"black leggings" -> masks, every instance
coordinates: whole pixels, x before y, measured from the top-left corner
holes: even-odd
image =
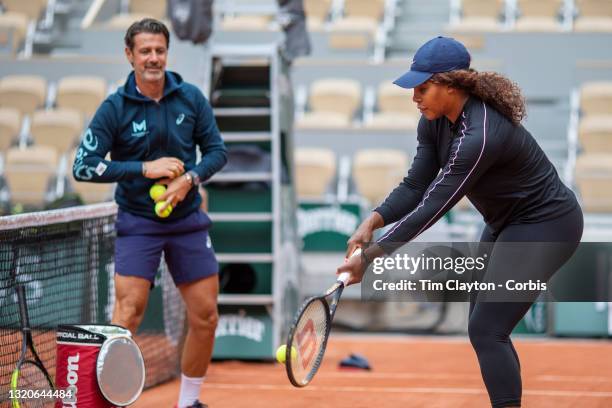
[[[521,406],[522,387],[519,358],[509,336],[516,325],[534,302],[475,302],[475,296],[471,297],[468,330],[470,341],[477,355],[483,377],[493,408]],[[555,253],[542,263],[542,253],[535,247],[532,254],[527,250],[523,257],[513,260],[517,268],[526,271],[535,279],[546,281],[569,259],[575,250],[582,235],[583,227],[582,210],[578,208],[558,218],[540,223],[509,225],[496,234],[487,227],[481,237],[481,242],[563,242],[576,244],[564,246],[563,254]],[[501,262],[496,255],[494,244],[490,257],[486,275],[495,273],[495,261]],[[535,258],[539,262],[532,262]]]

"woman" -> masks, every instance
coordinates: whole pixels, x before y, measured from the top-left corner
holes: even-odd
[[[513,266],[534,280],[547,281],[572,254],[581,238],[583,226],[582,212],[573,193],[561,181],[555,169],[531,135],[521,124],[526,112],[525,103],[517,85],[498,73],[478,73],[470,68],[470,55],[462,44],[451,38],[437,37],[423,45],[416,53],[410,70],[394,82],[402,88],[414,88],[413,100],[422,114],[418,127],[418,147],[411,169],[404,179],[358,228],[348,242],[347,254],[371,241],[374,230],[392,223],[397,223],[373,245],[364,250],[362,257],[351,257],[337,272],[351,272],[349,284],[360,282],[367,264],[393,246],[384,244],[409,242],[432,225],[466,195],[483,217],[487,224],[480,241],[494,243],[486,273],[489,280],[499,269],[508,269],[503,247],[498,242],[564,242],[563,251],[541,251],[541,247],[533,246],[532,252],[513,260]],[[522,390],[519,359],[510,339],[510,333],[532,304],[532,300],[517,302],[477,302],[474,296],[471,301],[468,330],[493,407],[520,407]]]

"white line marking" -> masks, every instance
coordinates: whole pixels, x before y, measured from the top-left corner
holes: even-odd
[[[481,376],[477,375],[463,374],[440,374],[420,372],[400,372],[396,373],[388,372],[355,372],[351,371],[349,375],[347,372],[325,372],[321,371],[316,377],[321,378],[353,378],[376,379],[423,379],[446,380],[480,380]],[[578,382],[585,383],[608,382],[612,385],[612,377],[600,376],[573,376],[551,375],[538,375],[531,377],[523,377],[528,381],[555,382]],[[232,377],[242,377],[245,375],[251,375],[255,377],[278,377],[278,373],[273,371],[250,370],[228,371],[218,372],[213,369],[210,375],[221,377],[225,376]]]
[[[336,393],[340,392],[351,393],[359,392],[372,393],[387,393],[391,394],[404,393],[408,394],[412,393],[417,394],[448,394],[471,395],[487,395],[484,389],[469,388],[417,387],[372,387],[350,386],[318,386],[313,385],[302,388],[300,392],[308,391],[313,392],[325,392]],[[612,398],[612,391],[582,391],[536,390],[524,390],[523,395],[538,396],[563,397]],[[255,384],[237,384],[206,382],[204,388],[211,388],[235,390],[260,390],[283,391],[294,389],[294,387],[287,385]]]

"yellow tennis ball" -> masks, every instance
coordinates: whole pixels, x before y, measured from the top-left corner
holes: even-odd
[[[171,204],[168,205],[163,212],[161,212],[161,208],[165,205],[166,201],[162,201],[155,204],[155,212],[159,218],[164,218],[168,217],[171,213],[173,209]]]
[[[276,357],[277,361],[284,364],[285,363],[286,355],[286,345],[282,345],[277,349],[276,353]],[[296,359],[297,357],[297,350],[292,345],[291,350],[291,357],[292,361]]]
[[[149,194],[152,200],[156,201],[155,200],[166,192],[166,186],[161,184],[154,184],[150,189]]]

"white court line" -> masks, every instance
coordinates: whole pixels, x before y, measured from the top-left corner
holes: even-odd
[[[392,394],[403,393],[408,394],[412,393],[419,394],[449,394],[472,395],[487,395],[485,389],[465,388],[447,388],[425,387],[371,387],[349,386],[309,386],[301,389],[300,393],[305,391],[316,392],[329,392],[336,393],[340,392],[353,393],[360,392],[373,393],[371,392]],[[578,397],[601,398],[612,398],[612,392],[582,391],[535,390],[524,390],[522,395],[557,397]],[[253,390],[284,391],[294,389],[294,387],[288,385],[284,386],[280,385],[260,384],[236,384],[205,382],[205,388],[212,388],[234,390]]]
[[[466,336],[456,335],[442,336],[395,334],[373,334],[369,335],[345,333],[333,333],[330,337],[330,343],[339,342],[356,341],[366,343],[402,343],[409,344],[420,343],[449,344],[453,345],[462,344],[470,344],[469,340]],[[612,343],[607,339],[581,339],[536,337],[522,336],[512,336],[512,342],[528,344],[545,344],[548,346],[604,347],[605,348],[612,347]]]
[[[540,381],[563,382],[610,382],[612,385],[612,377],[598,376],[568,376],[546,375],[538,375],[533,378]]]
[[[390,373],[376,372],[358,372],[350,371],[350,375],[345,372],[326,372],[322,371],[316,377],[321,378],[354,378],[377,379],[428,379],[451,380],[480,380],[482,377],[478,375],[442,374],[411,372]],[[600,376],[573,376],[551,375],[537,375],[532,377],[525,377],[529,380],[548,382],[579,382],[583,383],[604,382],[608,382],[612,385],[612,377]],[[224,376],[241,377],[245,374],[262,377],[260,376],[278,377],[278,373],[273,371],[243,370],[237,371],[225,371],[221,372],[211,371],[211,376]]]
[[[405,379],[449,379],[453,380],[460,379],[481,379],[481,376],[473,375],[432,374],[420,373],[408,373],[404,372],[400,373],[362,372],[349,371],[343,372],[325,372],[321,371],[317,374],[317,378],[343,378],[347,379],[352,378],[377,379],[394,379],[398,378]],[[266,375],[272,377],[277,377],[280,375],[275,372],[262,372],[254,370],[250,371],[241,370],[234,373],[222,372],[211,372],[212,376],[220,375],[218,376],[228,375],[238,377],[242,377],[246,374],[256,376],[261,376]]]

